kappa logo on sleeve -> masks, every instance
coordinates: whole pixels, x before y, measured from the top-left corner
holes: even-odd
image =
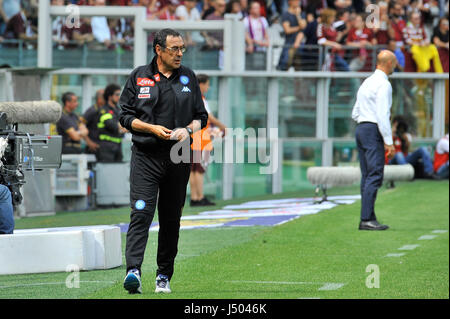
[[[158,72],[157,74],[156,74],[153,76],[156,82],[160,82],[160,76]]]
[[[147,78],[137,78],[137,85],[140,86],[153,86],[155,85],[155,81],[151,79]]]

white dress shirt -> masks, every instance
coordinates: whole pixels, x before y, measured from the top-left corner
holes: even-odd
[[[392,132],[390,121],[390,110],[392,103],[392,87],[386,74],[378,68],[373,74],[364,81],[358,91],[356,102],[353,109],[352,116],[353,120],[359,123],[364,122],[369,122],[376,123],[386,145],[393,145]]]

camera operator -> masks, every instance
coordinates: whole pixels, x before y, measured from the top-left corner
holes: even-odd
[[[12,234],[14,229],[14,222],[13,211],[12,200],[10,191],[6,185],[0,184],[0,235],[5,234]]]

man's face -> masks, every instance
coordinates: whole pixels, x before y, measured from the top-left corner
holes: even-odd
[[[402,6],[399,4],[395,4],[394,9],[393,7],[393,11],[394,15],[398,16],[402,16],[404,14]]]
[[[191,9],[195,7],[196,3],[194,0],[185,0],[184,3],[185,6],[189,9]]]
[[[166,41],[166,48],[161,48],[157,49],[157,52],[161,59],[161,60],[169,70],[177,69],[181,66],[181,62],[183,54],[180,50],[185,47],[182,37],[167,36]]]
[[[295,8],[299,7],[299,0],[289,0],[288,5],[293,8]]]
[[[66,105],[70,112],[76,111],[75,110],[78,106],[78,99],[76,95],[72,95],[70,99],[66,103]]]
[[[259,17],[260,15],[260,4],[257,2],[253,2],[251,5],[250,11],[250,15],[254,16],[255,17]]]
[[[391,75],[394,71],[397,66],[397,62],[398,63],[396,58],[394,57],[388,62],[390,62],[389,65],[388,75]]]
[[[363,20],[361,16],[356,16],[355,20],[354,21],[354,27],[358,29],[360,29],[364,27],[364,25]]]
[[[112,102],[116,105],[117,105],[120,98],[120,94],[121,92],[120,90],[116,90],[111,97]]]
[[[448,31],[449,29],[449,21],[447,19],[443,19],[440,23],[440,26],[444,31]]]
[[[202,94],[203,95],[205,96],[207,93],[209,89],[210,85],[209,79],[208,81],[199,84],[199,87]]]
[[[101,89],[97,91],[97,96],[95,97],[97,97],[96,101],[97,105],[103,105],[105,104],[104,95],[103,97],[104,93],[104,91],[105,90]]]
[[[412,24],[416,26],[420,25],[421,21],[421,18],[419,14],[415,13],[411,15],[411,20]]]
[[[217,0],[215,4],[215,8],[217,12],[221,15],[225,12],[226,6],[226,2],[223,0]]]

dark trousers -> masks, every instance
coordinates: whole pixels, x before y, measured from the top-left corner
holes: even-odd
[[[377,124],[373,123],[360,123],[356,129],[356,142],[359,154],[361,173],[361,182],[360,186],[361,198],[361,221],[376,220],[376,216],[374,211],[374,207],[378,190],[382,184],[384,171],[385,155],[383,138],[379,132]]]
[[[100,146],[96,154],[96,158],[98,162],[112,163],[113,162],[123,162],[122,145],[121,143],[106,142],[102,142],[98,144],[100,145]]]
[[[152,222],[157,204],[159,224],[157,258],[157,274],[163,274],[171,278],[174,270],[174,263],[177,251],[181,216],[186,197],[186,190],[190,172],[190,163],[173,164],[167,154],[163,156],[143,152],[133,145],[130,166],[130,199],[132,208],[126,242],[126,257],[127,271],[136,267],[140,271],[148,238],[149,228]]]

